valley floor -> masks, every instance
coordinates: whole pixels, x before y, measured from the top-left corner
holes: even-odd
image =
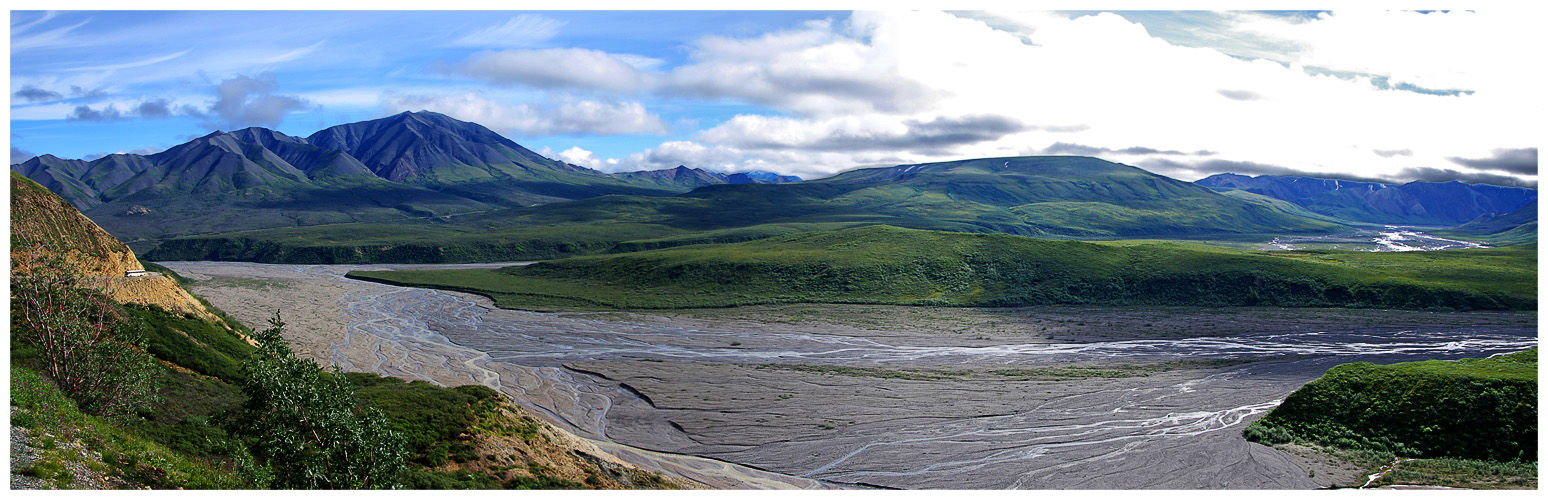
[[[348,270],[405,268],[417,266],[298,266],[200,262],[165,265],[197,281],[194,291],[249,325],[262,325],[280,309],[298,353],[341,368],[453,385],[488,384],[620,457],[722,488],[765,488],[864,486],[961,489],[1040,488],[1300,489],[1363,483],[1365,470],[1307,470],[1307,460],[1242,439],[1241,428],[1332,365],[1354,361],[1388,362],[1477,356],[1536,347],[1536,314],[1253,308],[1138,308],[1057,306],[1002,309],[795,305],[662,312],[547,314],[495,309],[482,297],[343,279]]]

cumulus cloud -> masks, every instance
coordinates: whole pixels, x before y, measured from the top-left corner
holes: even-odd
[[[578,88],[625,92],[643,91],[652,88],[654,77],[631,64],[631,59],[595,50],[572,48],[555,49],[515,50],[483,52],[475,54],[464,62],[454,67],[454,72],[499,85],[521,85],[547,89]],[[631,58],[636,64],[645,64],[648,58]]]
[[[11,164],[16,164],[24,162],[36,156],[38,156],[30,151],[21,149],[15,146],[11,146],[10,149]]]
[[[1333,174],[1310,172],[1282,166],[1249,161],[1214,159],[1192,162],[1187,162],[1164,158],[1149,158],[1136,162],[1136,165],[1154,173],[1190,181],[1216,174],[1229,173],[1252,176],[1263,175],[1288,176],[1300,176],[1326,178],[1337,178],[1345,180],[1367,181],[1371,179],[1355,178]]]
[[[518,85],[544,89],[582,89],[621,92],[652,92],[668,96],[738,100],[792,111],[805,115],[828,115],[859,112],[910,112],[927,108],[941,94],[899,74],[897,49],[890,32],[868,23],[835,23],[812,22],[799,29],[771,33],[747,39],[712,36],[701,38],[690,46],[690,62],[665,72],[653,70],[663,62],[655,58],[574,48],[489,51],[477,53],[450,68],[452,72],[499,85]]]
[[[14,98],[30,102],[42,102],[56,100],[63,98],[60,93],[40,88],[35,86],[28,85],[12,94]]]
[[[222,81],[216,88],[216,100],[207,112],[217,121],[206,126],[237,128],[255,126],[276,127],[288,113],[305,109],[309,106],[308,102],[298,97],[278,95],[271,93],[279,88],[274,73],[265,72],[253,77],[241,75]]]
[[[112,104],[110,104],[100,109],[95,109],[85,105],[75,107],[65,118],[69,121],[81,121],[100,122],[115,121],[124,119],[124,114]]]
[[[70,111],[66,118],[70,121],[90,121],[101,122],[114,121],[138,117],[148,119],[162,119],[177,116],[186,116],[200,118],[205,118],[206,114],[197,108],[188,104],[176,105],[169,99],[163,98],[152,98],[128,105],[122,110],[117,105],[123,103],[110,103],[99,108],[83,105],[77,106]]]
[[[735,148],[724,146],[709,147],[692,141],[669,141],[639,153],[635,153],[617,162],[616,171],[651,170],[674,168],[679,165],[683,165],[723,172],[733,170],[740,166],[746,159],[743,152]]]
[[[1449,157],[1448,160],[1461,165],[1483,170],[1496,170],[1508,172],[1514,174],[1535,176],[1538,172],[1538,149],[1534,148],[1512,149],[1494,149],[1491,157],[1474,159],[1455,157]]]
[[[1072,143],[1056,142],[1042,150],[1042,154],[1053,155],[1067,155],[1098,156],[1111,154],[1134,155],[1189,155],[1208,156],[1216,153],[1202,150],[1191,153],[1173,150],[1161,150],[1147,147],[1135,146],[1118,149],[1102,147],[1096,147]]]
[[[556,152],[549,147],[545,146],[537,151],[540,155],[560,160],[571,164],[602,171],[608,171],[610,166],[617,163],[617,160],[606,160],[589,151],[576,146],[570,148],[561,152]]]
[[[135,109],[136,113],[140,116],[146,118],[166,118],[172,116],[173,112],[169,100],[165,99],[151,99],[140,103]]]
[[[477,47],[522,47],[535,45],[554,37],[566,23],[560,20],[537,14],[522,14],[513,17],[501,24],[488,27],[471,33],[452,42],[452,46]]]
[[[991,115],[921,119],[907,118],[901,119],[880,115],[838,117],[816,120],[806,120],[756,115],[739,115],[725,123],[700,133],[700,140],[742,148],[763,149],[794,149],[820,151],[898,150],[903,147],[930,150],[994,140],[1030,128],[1015,119]]]
[[[1460,182],[1489,184],[1505,186],[1534,187],[1538,184],[1534,181],[1511,176],[1480,172],[1463,172],[1455,170],[1424,167],[1412,167],[1399,172],[1396,178],[1400,180],[1411,180],[1427,182],[1446,182],[1455,180]]]
[[[105,90],[93,88],[87,88],[72,85],[70,89],[70,96],[77,98],[84,98],[91,99],[105,97],[109,94]]]
[[[513,131],[523,135],[537,136],[565,134],[586,135],[659,134],[667,132],[666,126],[658,116],[648,112],[640,102],[627,102],[562,99],[558,102],[541,105],[526,103],[510,104],[491,99],[476,90],[458,94],[433,96],[425,95],[387,95],[384,102],[390,111],[415,110],[422,109],[439,112],[463,120],[482,124],[497,130]]]
[[[901,74],[896,32],[864,18],[857,20],[836,26],[829,22],[813,22],[798,30],[769,33],[757,38],[741,39],[711,36],[701,39],[693,46],[690,63],[674,69],[668,77],[670,92],[701,97],[741,99],[809,115],[825,115],[860,112],[911,112],[927,109],[941,96],[939,92]]]

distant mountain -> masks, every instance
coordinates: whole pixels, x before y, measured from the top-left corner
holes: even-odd
[[[1536,203],[1530,203],[1514,211],[1502,214],[1496,213],[1486,214],[1464,224],[1437,233],[1443,236],[1466,239],[1481,240],[1494,245],[1512,245],[1533,244],[1537,242],[1537,230],[1538,208]]]
[[[428,112],[407,112],[385,118],[331,127],[304,138],[256,127],[229,132],[218,131],[152,155],[114,154],[88,162],[43,155],[12,166],[13,170],[54,191],[113,233],[129,241],[209,232],[443,215],[617,194],[664,195],[693,188],[637,182],[545,158],[479,125]]]
[[[575,255],[610,253],[697,244],[737,242],[810,231],[884,224],[907,228],[1061,238],[1111,239],[1115,238],[1254,239],[1266,241],[1270,236],[1348,231],[1348,226],[1303,215],[1309,213],[1285,202],[1252,195],[1246,200],[1128,166],[1086,157],[1051,156],[980,159],[855,170],[827,178],[787,184],[713,184],[674,196],[611,196],[472,214],[443,222],[416,222],[404,225],[342,225],[323,228],[294,228],[169,240],[155,250],[154,257],[166,260],[230,259],[282,263],[450,262],[536,260]],[[404,244],[383,244],[391,233],[403,234]]]
[[[1262,175],[1254,177],[1225,173],[1200,179],[1195,183],[1214,189],[1237,189],[1292,202],[1312,212],[1351,221],[1364,223],[1448,226],[1463,224],[1488,214],[1504,214],[1535,203],[1538,194],[1535,189],[1464,183],[1454,181],[1442,183],[1416,181],[1401,185],[1316,178]]]
[[[803,181],[800,177],[795,176],[783,175],[762,171],[754,171],[726,175],[727,183],[734,184],[745,184],[749,183],[768,184],[779,184]]]
[[[663,186],[693,188],[710,185],[727,184],[777,184],[802,181],[801,177],[775,174],[770,172],[756,171],[729,174],[707,171],[700,168],[690,168],[681,165],[673,169],[627,172],[611,174],[612,176],[638,183],[650,183]]]
[[[652,184],[656,185],[691,189],[703,186],[727,183],[726,176],[719,173],[707,171],[700,168],[690,168],[681,165],[675,168],[658,170],[626,172],[610,174],[614,177],[640,184]]]

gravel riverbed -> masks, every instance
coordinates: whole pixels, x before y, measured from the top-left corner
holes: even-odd
[[[1240,429],[1332,365],[1354,361],[1387,362],[1486,355],[1536,346],[1535,313],[1437,313],[1402,311],[1074,307],[978,309],[800,305],[651,313],[549,314],[495,309],[482,297],[343,279],[346,271],[426,266],[307,266],[187,262],[164,264],[197,282],[194,291],[251,326],[260,327],[279,309],[298,352],[329,365],[449,385],[486,384],[618,456],[723,488],[814,488],[852,486],[973,489],[1036,488],[1296,489],[1328,486],[1328,476],[1311,477],[1289,453],[1243,440]]]

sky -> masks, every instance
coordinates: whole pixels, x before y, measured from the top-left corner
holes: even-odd
[[[1071,154],[1100,157],[1187,181],[1218,173],[1299,175],[1393,182],[1455,180],[1535,187],[1543,105],[1541,17],[1503,8],[1472,11],[1029,11],[257,11],[12,11],[10,22],[10,145],[13,164],[39,154],[89,159],[112,153],[153,153],[214,131],[259,126],[302,137],[335,125],[424,109],[479,123],[545,156],[608,172],[661,169],[684,165],[728,173],[759,170],[817,178],[856,168],[986,157]]]

